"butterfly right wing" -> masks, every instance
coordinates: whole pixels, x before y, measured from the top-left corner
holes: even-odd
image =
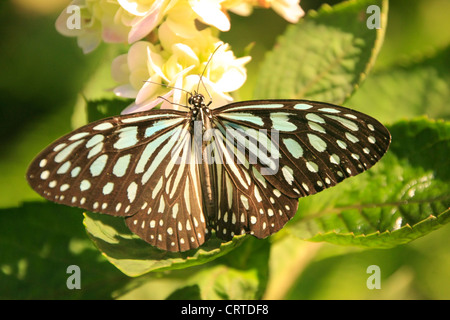
[[[234,232],[253,234],[260,238],[276,232],[295,214],[298,198],[316,193],[333,186],[346,178],[359,174],[374,165],[386,152],[390,142],[390,134],[384,126],[369,116],[353,110],[325,103],[302,100],[261,100],[257,101],[238,102],[213,110],[216,130],[221,132],[222,138],[215,141],[219,148],[228,149],[222,157],[219,153],[218,158],[223,160],[222,186],[219,198],[221,213],[217,220],[218,236],[228,239],[230,229]],[[234,161],[226,160],[227,153]],[[221,139],[226,142],[218,143]]]

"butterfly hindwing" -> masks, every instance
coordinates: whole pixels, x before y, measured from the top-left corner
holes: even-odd
[[[126,219],[127,226],[136,234],[149,243],[161,249],[169,251],[184,251],[197,248],[206,241],[210,234],[206,225],[206,219],[202,208],[203,204],[200,179],[195,158],[197,150],[191,134],[188,130],[183,130],[183,135],[171,137],[177,143],[172,147],[170,142],[165,147],[172,150],[159,162],[154,161],[155,168],[159,168],[157,178],[147,193],[143,195],[144,203],[136,214]]]
[[[214,155],[217,162],[218,213],[214,221],[214,226],[217,236],[225,240],[230,240],[234,235],[245,234],[250,234],[260,238],[264,238],[280,230],[293,216],[297,210],[298,199],[288,197],[267,181],[260,171],[259,166],[250,163],[248,154],[245,155],[233,135],[218,123],[215,131],[213,143],[216,151]]]

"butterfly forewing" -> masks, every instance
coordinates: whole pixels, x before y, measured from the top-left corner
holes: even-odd
[[[264,176],[271,184],[284,194],[297,198],[313,194],[336,184],[344,179],[358,174],[368,169],[380,159],[387,150],[390,142],[390,135],[387,129],[376,120],[362,113],[342,107],[323,103],[299,100],[278,100],[274,101],[255,101],[231,104],[216,111],[218,122],[222,123],[227,129],[240,127],[242,132],[251,133],[267,130],[267,136],[259,135],[259,145],[258,150],[264,150],[265,145],[270,143],[278,148],[273,159],[277,168]],[[267,152],[262,152],[263,157],[253,156],[256,160],[256,168],[270,169],[266,157]],[[249,148],[247,158],[251,158],[251,152]]]

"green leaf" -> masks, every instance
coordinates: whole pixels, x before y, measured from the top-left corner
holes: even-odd
[[[91,100],[87,101],[86,107],[87,113],[88,122],[92,122],[100,119],[113,116],[117,116],[130,104],[129,100],[120,99],[116,98],[117,99],[107,99]]]
[[[261,99],[268,98],[287,98],[319,100],[340,104],[353,93],[354,89],[365,77],[373,65],[383,40],[387,21],[388,1],[380,0],[352,0],[331,7],[325,4],[318,12],[311,11],[307,17],[296,24],[288,27],[285,33],[279,40],[273,51],[268,54],[261,68],[255,92],[255,98]],[[376,5],[381,8],[380,21],[381,29],[369,29],[365,23],[369,17],[366,11],[369,5]]]
[[[187,297],[187,293],[194,294],[194,298],[196,297],[207,300],[216,299],[237,300],[235,299],[261,299],[267,284],[269,273],[269,268],[268,263],[271,245],[268,239],[260,240],[249,236],[245,242],[231,253],[218,259],[190,277],[186,282],[185,286],[174,291],[168,298],[173,299],[176,297]]]
[[[347,101],[346,105],[352,107],[360,107],[365,111],[380,120],[393,121],[405,118],[410,118],[426,114],[433,118],[445,117],[450,120],[450,109],[447,104],[450,99],[450,76],[450,64],[448,63],[450,55],[450,46],[442,50],[439,50],[429,56],[403,63],[372,73],[357,92]]]
[[[450,123],[421,118],[411,121],[401,121],[390,127],[393,142],[387,154],[374,168],[336,187],[305,199],[300,199],[300,208],[299,217],[288,227],[291,232],[301,238],[313,241],[325,241],[337,244],[355,245],[368,247],[387,248],[412,241],[442,226],[450,221],[450,150]]]
[[[144,241],[130,231],[126,226],[123,218],[110,216],[96,213],[86,212],[85,215],[84,224],[91,238],[99,249],[108,260],[124,273],[129,276],[138,276],[153,271],[159,271],[185,268],[205,263],[215,259],[225,254],[233,249],[241,243],[246,237],[242,236],[234,237],[230,242],[223,242],[213,236],[202,246],[197,249],[184,252],[169,252],[160,250]]]
[[[222,265],[216,265],[201,272],[196,275],[195,280],[199,281],[199,285],[202,291],[201,298],[204,300],[241,300],[258,299],[257,295],[259,284],[257,269],[241,270]]]
[[[125,286],[129,279],[122,274],[103,258],[87,236],[82,224],[82,213],[80,209],[55,204],[48,202],[29,202],[15,208],[0,209],[0,281],[1,285],[0,299],[111,299],[114,292]],[[66,283],[71,273],[67,274],[67,268],[71,265],[77,265],[80,269],[81,290],[68,290]]]

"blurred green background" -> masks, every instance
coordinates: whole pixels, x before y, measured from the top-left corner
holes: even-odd
[[[82,105],[81,93],[89,98],[112,97],[108,90],[114,86],[109,70],[111,59],[123,47],[103,45],[91,54],[83,55],[74,38],[67,38],[57,33],[53,25],[59,13],[70,1],[56,0],[36,1],[28,0],[0,1],[0,146],[0,212],[1,230],[8,228],[8,234],[0,236],[3,248],[7,243],[19,247],[29,229],[21,229],[21,204],[27,201],[44,201],[27,186],[24,173],[31,159],[48,144],[71,129],[73,124],[79,123],[80,112],[74,113],[74,107]],[[290,266],[273,265],[274,270],[280,270],[269,283],[265,298],[310,299],[450,299],[450,251],[447,245],[450,234],[450,224],[425,237],[394,249],[374,250],[343,247],[327,244],[299,243]],[[372,73],[381,74],[387,70],[413,64],[442,50],[443,59],[450,65],[449,45],[450,41],[450,0],[391,0],[385,41]],[[33,271],[17,265],[18,272],[12,272],[10,266],[4,263],[4,253],[0,251],[0,298],[106,298],[112,296],[122,298],[153,297],[142,292],[157,289],[160,293],[152,298],[164,298],[164,292],[170,293],[170,283],[156,280],[141,287],[135,280],[131,286],[126,277],[99,256],[92,258],[104,262],[104,273],[90,274],[99,279],[98,287],[108,279],[113,279],[111,289],[91,295],[70,291],[50,292],[45,289],[46,278],[33,277]],[[250,18],[231,15],[233,29],[220,37],[232,45],[236,55],[240,55],[251,41],[256,43],[252,51],[253,60],[248,66],[248,81],[238,94],[239,98],[251,98],[256,71],[265,51],[273,47],[277,37],[288,24],[271,10],[256,10]],[[382,290],[368,290],[366,284],[368,265],[377,265],[381,267]],[[74,224],[74,233],[83,240],[89,241],[84,232],[81,213],[75,212],[67,220]],[[334,4],[341,1],[326,1],[302,0],[301,5],[306,10],[319,8],[322,3]],[[395,115],[374,113],[381,121],[388,124],[396,120]],[[399,105],[409,93],[407,86],[401,86],[398,95]],[[409,106],[406,102],[398,107],[408,111]],[[450,107],[443,114],[447,114],[446,120],[450,120]],[[65,227],[45,222],[48,227]],[[54,269],[47,272],[66,272]],[[24,226],[35,225],[27,221]],[[381,90],[373,95],[384,94]],[[411,110],[411,117],[417,115]],[[28,252],[32,257],[36,252]]]

